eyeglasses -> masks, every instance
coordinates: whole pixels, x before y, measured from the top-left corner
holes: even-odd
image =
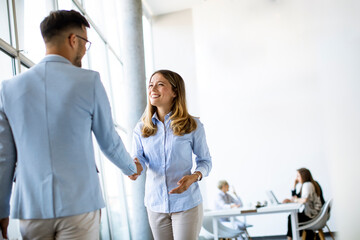
[[[86,43],[85,45],[87,52],[90,48],[92,43],[88,40],[78,35],[74,35],[77,37],[85,41],[86,41]]]

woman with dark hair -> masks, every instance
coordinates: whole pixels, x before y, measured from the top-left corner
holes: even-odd
[[[147,209],[150,226],[155,240],[179,240],[183,239],[192,240],[198,239],[203,217],[202,198],[197,181],[208,175],[212,166],[210,154],[207,146],[203,124],[187,112],[184,79],[178,74],[168,70],[158,70],[151,76],[148,88],[148,103],[141,122],[135,127],[133,137],[133,157],[138,159],[146,171],[145,204]],[[196,164],[195,171],[191,172],[193,165],[192,153],[196,156],[195,160]],[[129,177],[134,180],[138,176]]]
[[[324,202],[325,202],[323,197],[321,188],[319,184],[313,178],[310,171],[305,168],[301,168],[297,170],[297,176],[295,180],[294,187],[292,191],[292,199],[285,199],[282,203],[288,203],[292,202],[301,203],[305,205],[303,211],[298,213],[298,222],[305,222],[310,220],[318,215]],[[290,215],[288,218],[288,230],[287,234],[288,240],[292,240],[291,224]],[[307,238],[313,239],[314,233],[311,231],[307,231]],[[296,188],[297,184],[301,184],[300,192],[296,194]]]

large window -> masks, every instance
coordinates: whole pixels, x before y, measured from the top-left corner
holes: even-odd
[[[0,64],[2,67],[0,73],[0,82],[1,80],[10,79],[14,74],[14,59],[10,56],[4,52],[0,50]]]
[[[40,61],[44,57],[45,53],[45,48],[44,43],[41,36],[40,27],[40,23],[49,13],[53,8],[52,4],[50,4],[48,0],[15,0],[16,18],[16,22],[18,31],[18,35],[19,49],[23,54],[36,63]]]
[[[143,27],[144,45],[145,60],[146,78],[148,82],[154,70],[152,42],[151,22],[148,17],[144,16],[142,18]]]
[[[10,29],[9,14],[10,10],[9,8],[8,1],[1,0],[0,3],[0,38],[9,43],[11,43],[10,38]]]
[[[40,23],[52,10],[63,9],[68,10],[73,9],[83,13],[92,26],[88,31],[88,37],[92,44],[91,48],[84,57],[82,62],[83,68],[95,70],[99,72],[104,86],[107,92],[113,112],[113,116],[116,127],[122,138],[126,140],[126,133],[122,125],[125,123],[124,109],[127,99],[123,99],[121,93],[125,88],[123,77],[123,65],[121,60],[120,43],[120,32],[117,11],[118,4],[117,0],[107,0],[101,1],[93,0],[0,0],[0,62],[1,66],[0,81],[8,79],[17,74],[26,71],[45,56],[45,48],[40,31]],[[122,172],[107,159],[95,145],[96,164],[99,170],[99,175],[107,208],[102,210],[101,227],[101,239],[130,239],[126,199],[123,186],[124,182]],[[17,221],[11,220],[9,229],[10,239],[20,239]]]
[[[109,61],[110,78],[112,79],[111,84],[112,82],[112,88],[114,89],[112,97],[114,102],[117,103],[122,103],[126,102],[126,98],[125,100],[126,95],[124,91],[124,85],[125,83],[123,77],[123,66],[116,56],[113,52],[109,51],[109,54],[108,54],[110,62]],[[124,104],[116,104],[113,106],[113,110],[114,118],[116,123],[122,125],[126,125],[124,116],[125,114]]]

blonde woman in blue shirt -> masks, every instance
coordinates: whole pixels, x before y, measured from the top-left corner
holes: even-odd
[[[133,155],[142,165],[147,167],[146,177],[145,198],[144,202],[147,209],[150,226],[155,240],[193,240],[198,239],[203,217],[202,196],[197,182],[208,175],[212,167],[211,158],[206,141],[203,124],[198,119],[193,117],[188,113],[186,105],[185,86],[183,79],[179,74],[168,70],[158,70],[151,76],[148,88],[148,104],[141,121],[135,126],[133,137]],[[195,171],[191,172],[193,167],[192,152],[196,156],[195,160],[196,164]],[[129,177],[134,180],[138,176]]]

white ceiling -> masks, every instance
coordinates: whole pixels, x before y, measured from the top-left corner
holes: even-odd
[[[142,0],[142,2],[146,12],[152,16],[154,16],[169,13],[187,9],[192,7],[197,4],[205,0]]]

